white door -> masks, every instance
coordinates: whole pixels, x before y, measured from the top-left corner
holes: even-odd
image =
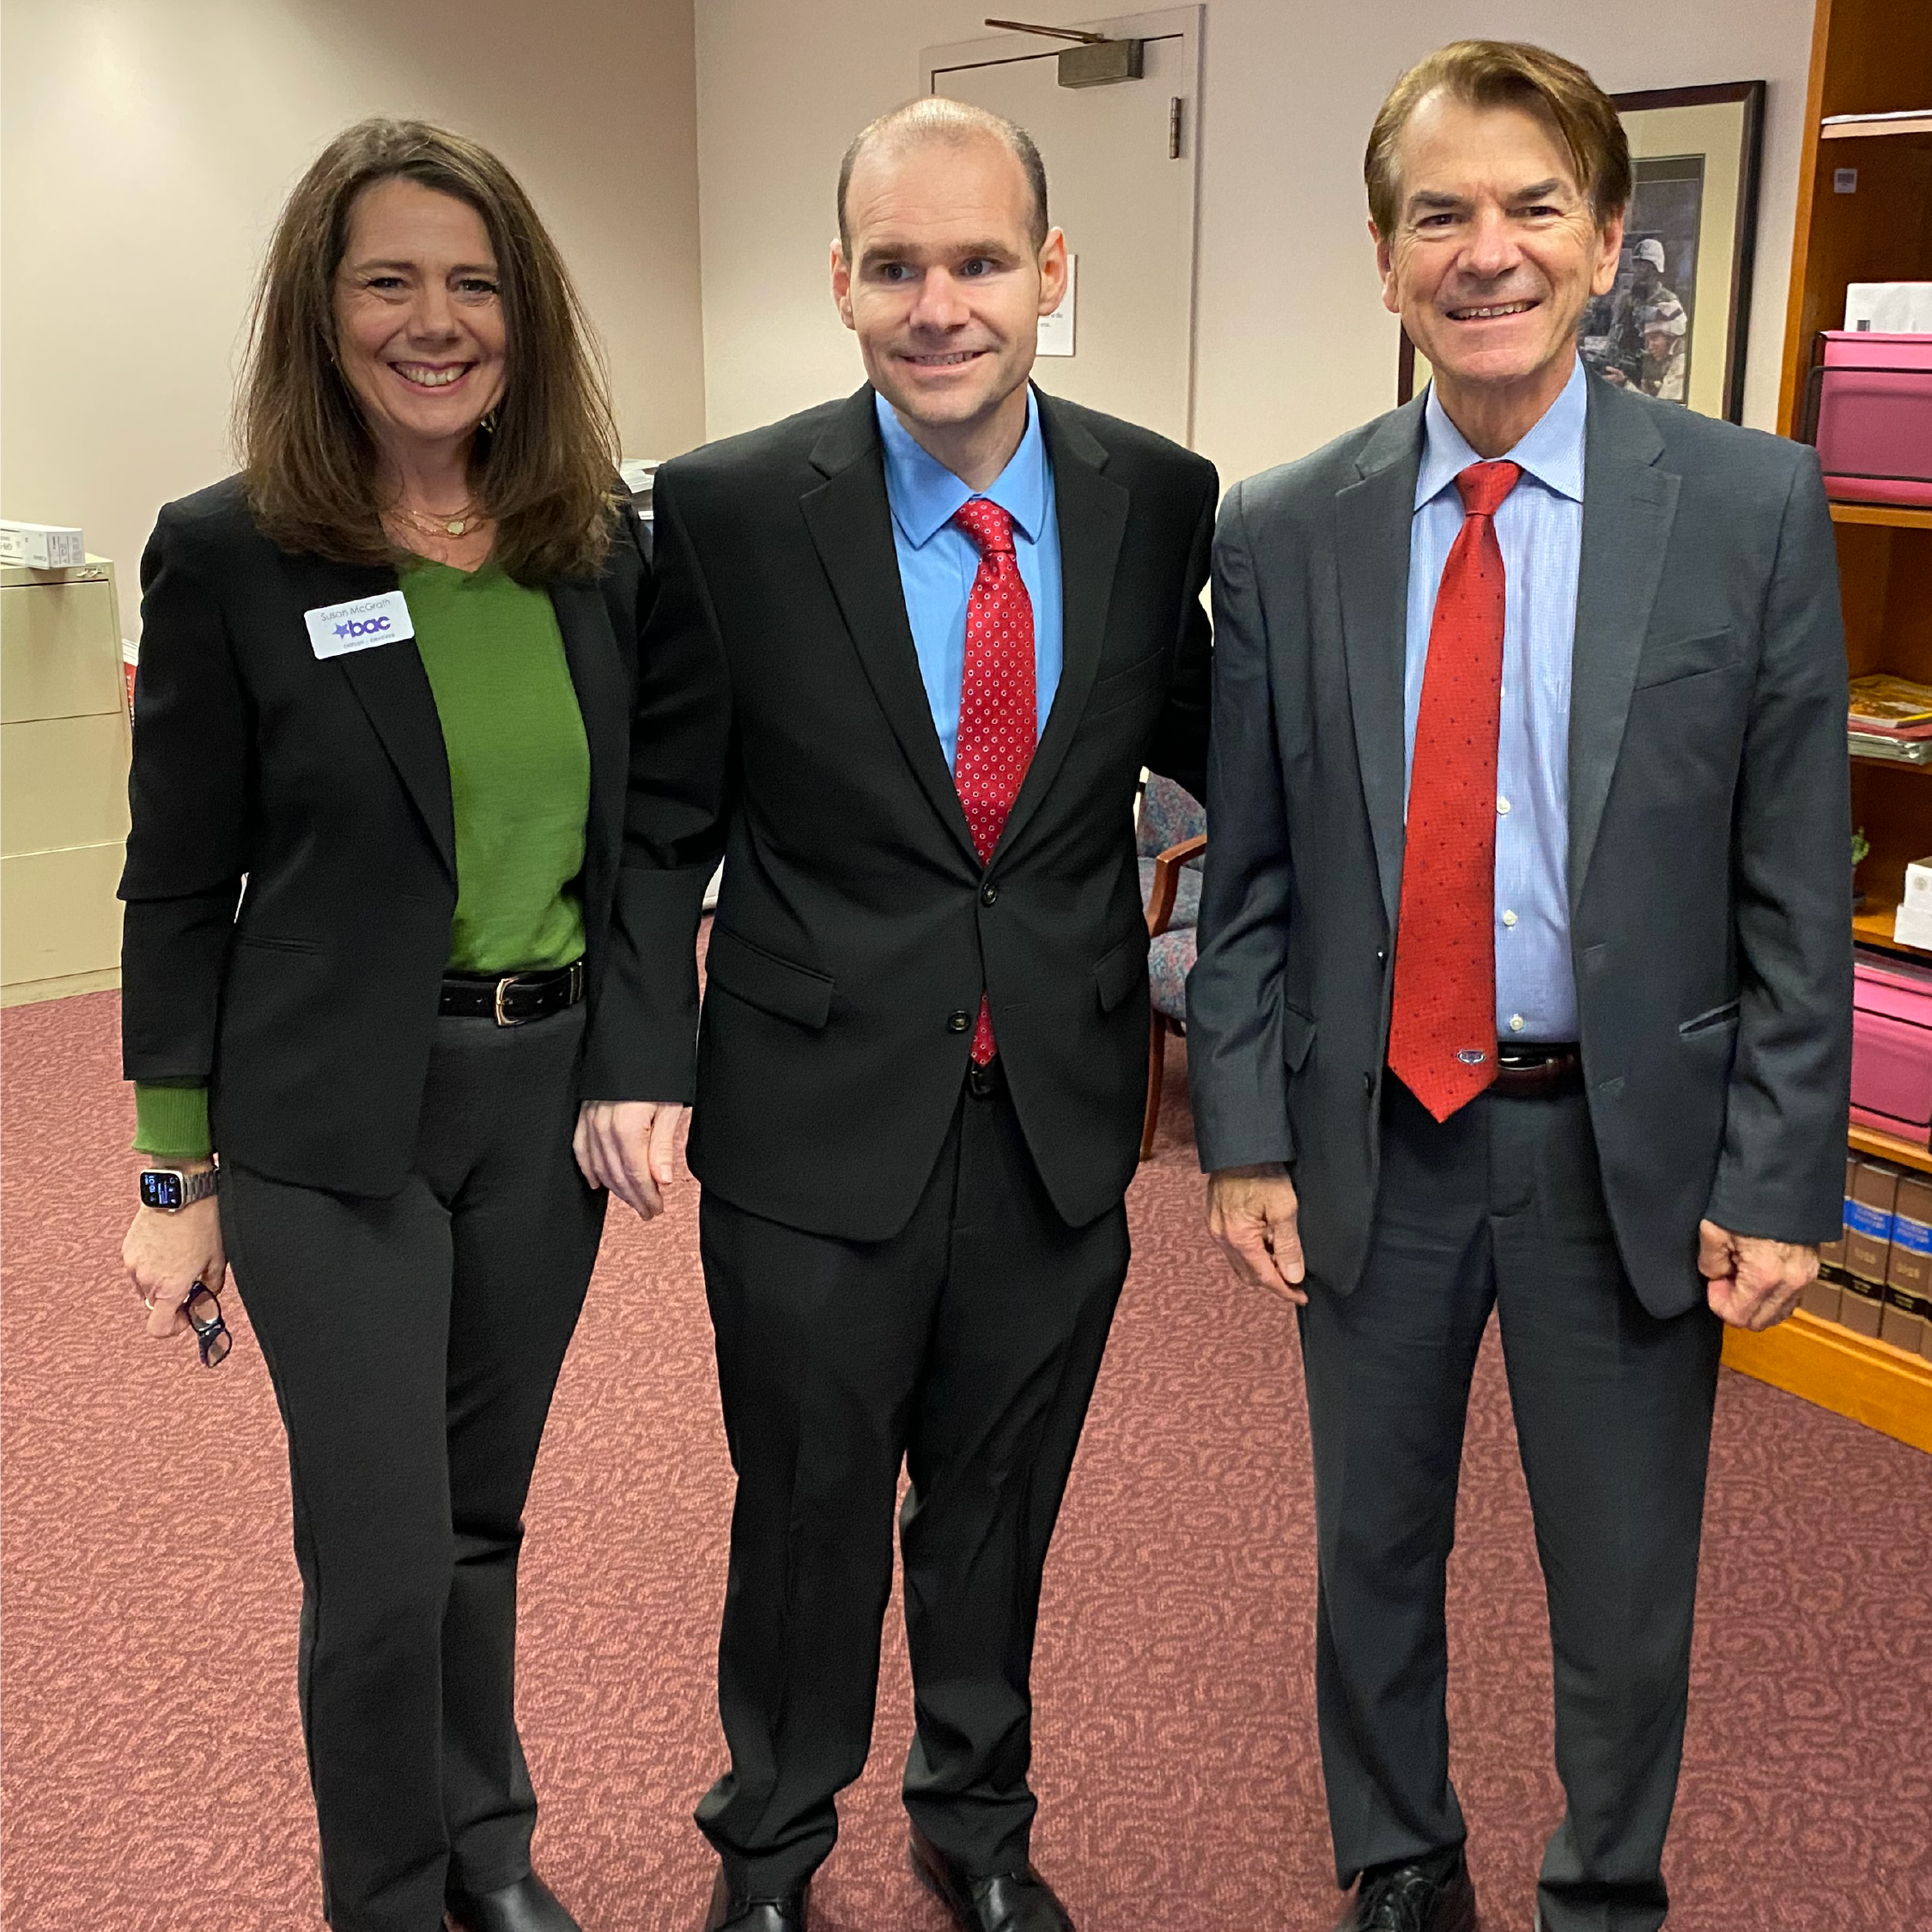
[[[1058,82],[1059,41],[1011,33],[927,51],[922,57],[922,89],[986,106],[1024,127],[1040,148],[1047,173],[1050,219],[1065,231],[1076,268],[1070,295],[1072,354],[1054,354],[1048,344],[1067,337],[1066,303],[1045,331],[1034,378],[1045,391],[1149,427],[1182,444],[1191,441],[1195,215],[1201,9],[1185,6],[1078,25],[1085,29],[1143,40],[1141,78],[1073,89]]]

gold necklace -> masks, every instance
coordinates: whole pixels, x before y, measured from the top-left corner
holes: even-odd
[[[447,516],[427,516],[398,501],[396,509],[421,532],[434,536],[460,538],[483,519],[473,504],[467,504],[458,513]]]

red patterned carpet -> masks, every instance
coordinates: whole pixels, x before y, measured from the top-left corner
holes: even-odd
[[[130,1104],[118,1084],[112,994],[11,1011],[4,1016],[4,1280],[0,1325],[4,1853],[0,1905],[8,1932],[223,1932],[317,1924],[314,1849],[294,1698],[296,1602],[282,1439],[268,1381],[246,1331],[218,1374],[143,1337],[116,1257],[128,1210]],[[1336,1911],[1313,1740],[1311,1504],[1298,1358],[1287,1310],[1236,1287],[1206,1248],[1176,1066],[1160,1151],[1130,1197],[1137,1254],[1049,1576],[1039,1661],[1038,1857],[1088,1932],[1327,1927]],[[1932,1926],[1932,1460],[1728,1373],[1720,1396],[1688,1755],[1670,1864],[1679,1932],[1831,1932]],[[719,1762],[709,1673],[722,1585],[730,1476],[715,1406],[689,1181],[667,1220],[646,1230],[618,1213],[561,1392],[530,1510],[520,1704],[544,1814],[538,1859],[591,1932],[682,1932],[697,1922],[708,1862],[687,1814]],[[1527,1507],[1494,1347],[1479,1375],[1452,1593],[1457,1762],[1488,1928],[1527,1932],[1538,1846],[1558,1810],[1550,1759],[1550,1662]],[[826,1932],[943,1932],[943,1917],[905,1875],[896,1786],[909,1701],[902,1641],[889,1641],[878,1747],[816,1898]]]

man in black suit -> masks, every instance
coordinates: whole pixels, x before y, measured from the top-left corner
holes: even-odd
[[[635,1104],[592,1110],[591,1151],[620,1194],[647,1182],[647,1140],[692,1091],[700,892],[721,849],[727,863],[708,958],[690,1159],[704,1188],[702,1242],[737,1490],[719,1693],[732,1762],[697,1813],[722,1862],[708,1926],[767,1932],[805,1926],[809,1879],[835,1838],[835,1796],[866,1759],[901,1460],[912,1479],[901,1523],[917,1725],[904,1778],[915,1873],[976,1932],[1061,1932],[1071,1922],[1030,1862],[1030,1659],[1044,1558],[1129,1256],[1122,1195],[1136,1165],[1148,1023],[1145,951],[1130,811],[1144,762],[1197,789],[1205,767],[1209,639],[1201,605],[1217,487],[1212,465],[1152,434],[1030,389],[1036,323],[1064,292],[1066,258],[1032,142],[997,117],[936,98],[885,116],[855,141],[841,175],[833,290],[871,380],[856,395],[667,465],[655,482],[659,599],[647,639],[621,914],[645,969],[628,1002],[653,1084]]]

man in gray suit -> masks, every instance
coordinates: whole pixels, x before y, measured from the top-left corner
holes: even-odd
[[[1581,70],[1538,48],[1467,41],[1433,55],[1398,83],[1376,122],[1365,167],[1382,289],[1434,372],[1427,397],[1231,492],[1218,521],[1209,858],[1189,1002],[1191,1081],[1212,1226],[1241,1275],[1297,1304],[1311,1424],[1319,1544],[1318,1708],[1339,1882],[1359,1885],[1342,1926],[1387,1932],[1466,1932],[1476,1913],[1448,1759],[1444,1595],[1468,1387],[1490,1309],[1496,1308],[1548,1594],[1565,1816],[1548,1844],[1537,1897],[1542,1932],[1639,1932],[1664,1920],[1661,1856],[1680,1760],[1703,1492],[1722,1323],[1761,1329],[1788,1313],[1839,1223],[1850,1042],[1845,671],[1832,532],[1813,452],[1619,391],[1580,368],[1575,343],[1583,307],[1613,282],[1631,169],[1614,107]]]

